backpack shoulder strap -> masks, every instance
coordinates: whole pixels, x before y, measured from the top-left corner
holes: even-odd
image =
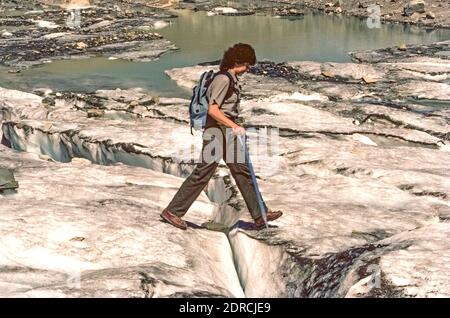
[[[227,71],[220,71],[215,74],[215,76],[216,76],[220,74],[226,75],[229,79],[230,81],[226,96],[225,100],[226,98],[227,100],[231,96],[234,91],[235,81],[232,75]]]

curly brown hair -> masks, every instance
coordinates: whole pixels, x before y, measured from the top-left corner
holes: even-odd
[[[245,63],[249,63],[249,65],[256,65],[256,58],[255,51],[251,45],[242,43],[237,43],[231,47],[226,50],[221,61],[220,68],[221,71],[225,71],[233,67],[237,64],[241,65]]]

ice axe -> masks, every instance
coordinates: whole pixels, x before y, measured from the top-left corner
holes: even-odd
[[[266,228],[268,228],[267,217],[267,213],[265,205],[257,183],[256,177],[250,157],[248,149],[246,144],[247,140],[246,135],[239,135],[237,136],[243,148],[245,156],[245,161],[247,162],[255,192],[262,216],[265,223]]]

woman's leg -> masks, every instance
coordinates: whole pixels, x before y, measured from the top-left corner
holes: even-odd
[[[180,218],[185,214],[207,184],[213,175],[222,157],[223,141],[222,131],[217,128],[213,127],[208,129],[207,129],[203,135],[203,144],[200,163],[199,162],[190,176],[186,179],[169,204],[166,209]]]
[[[250,173],[247,165],[240,163],[227,163],[232,175],[235,180],[238,187],[243,197],[247,207],[253,219],[255,220],[262,216],[262,212],[259,205],[256,193]],[[267,207],[264,202],[265,208],[267,212]]]
[[[197,198],[203,189],[208,183],[218,165],[218,162],[205,163],[201,162],[203,163],[199,163],[191,174],[184,182],[167,207],[167,210],[179,217],[181,217],[185,214],[192,204]]]
[[[224,151],[224,159],[231,172],[232,175],[243,197],[247,207],[254,220],[262,216],[262,212],[259,205],[256,192],[247,162],[245,160],[245,155],[236,135],[231,134],[231,130],[228,130],[223,132],[226,137],[226,145]],[[267,212],[267,207],[263,201],[264,206]]]
[[[249,163],[245,161],[245,157],[244,150],[241,145],[236,136],[228,136],[227,143],[226,152],[228,156],[226,162],[246,203],[248,209],[255,222],[256,229],[261,229],[266,226],[266,222],[262,216],[262,212],[258,200],[256,191],[250,171]],[[262,199],[267,221],[272,221],[277,219],[283,215],[283,211],[273,211],[267,207],[263,199]]]

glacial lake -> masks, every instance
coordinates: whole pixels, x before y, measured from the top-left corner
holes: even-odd
[[[178,87],[164,72],[168,69],[193,65],[203,62],[212,61],[220,59],[225,49],[235,43],[240,42],[249,43],[255,48],[258,59],[267,59],[277,62],[296,60],[347,62],[351,61],[347,52],[358,50],[366,50],[400,45],[401,43],[410,44],[428,43],[450,39],[450,30],[434,30],[396,24],[382,24],[380,28],[369,28],[366,20],[349,17],[320,14],[307,11],[302,19],[292,20],[260,15],[244,16],[207,16],[206,12],[196,12],[189,10],[172,10],[179,18],[169,19],[170,25],[156,31],[175,44],[180,50],[167,52],[157,60],[143,63],[99,58],[61,60],[28,69],[16,74],[8,74],[8,68],[0,68],[0,86],[30,91],[35,88],[48,87],[58,90],[91,91],[98,89],[141,87],[161,96],[189,97],[190,91]]]

